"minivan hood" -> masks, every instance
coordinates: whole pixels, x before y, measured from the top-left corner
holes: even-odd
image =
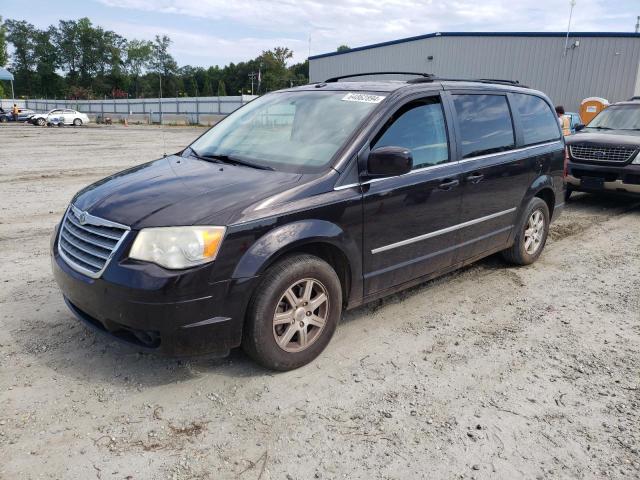
[[[567,144],[583,144],[627,146],[635,148],[640,147],[640,131],[626,130],[605,130],[603,131],[581,131],[569,136],[565,138]]]
[[[136,229],[146,227],[202,224],[205,219],[208,224],[225,226],[250,205],[290,188],[301,178],[300,174],[260,170],[248,167],[217,163],[173,155],[168,157],[134,167],[101,180],[80,191],[73,199],[73,203],[77,208],[87,211],[93,215],[126,225]]]

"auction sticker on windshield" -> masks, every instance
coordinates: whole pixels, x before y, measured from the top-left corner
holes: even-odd
[[[345,101],[357,102],[368,103],[374,103],[376,104],[381,102],[385,97],[385,96],[374,95],[370,94],[354,93],[349,93],[340,100]]]

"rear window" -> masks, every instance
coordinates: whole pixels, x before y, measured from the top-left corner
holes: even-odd
[[[506,97],[502,95],[483,95],[454,95],[453,99],[461,134],[461,152],[462,158],[467,158],[499,152],[515,148],[515,139],[510,111]]]
[[[513,94],[515,105],[522,127],[524,146],[531,145],[557,140],[561,137],[560,136],[557,117],[546,102],[542,99],[533,95],[519,94]]]

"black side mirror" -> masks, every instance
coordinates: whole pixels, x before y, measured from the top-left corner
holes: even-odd
[[[575,124],[574,130],[577,132],[582,130],[586,127],[585,126],[584,124],[577,124],[576,126]]]
[[[377,148],[371,151],[368,156],[367,163],[367,174],[370,176],[398,176],[410,172],[413,166],[413,158],[410,150],[403,147],[388,146]]]

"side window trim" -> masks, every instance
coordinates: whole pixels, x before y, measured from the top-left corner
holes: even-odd
[[[507,100],[512,120],[512,124],[514,129],[514,133],[515,145],[514,150],[525,146],[524,143],[524,135],[523,128],[520,117],[518,113],[517,106],[515,102],[514,94],[511,92],[506,92]]]
[[[366,158],[370,150],[371,144],[380,134],[388,121],[395,113],[410,103],[425,99],[436,97],[439,98],[445,124],[445,133],[447,138],[448,154],[449,160],[444,163],[422,167],[411,171],[404,175],[409,175],[415,172],[420,172],[429,169],[450,165],[457,162],[457,152],[452,131],[451,117],[448,106],[445,101],[446,92],[438,90],[430,92],[419,92],[408,95],[398,100],[386,113],[378,122],[376,126],[371,131],[358,157],[362,158]],[[383,177],[372,181],[378,181],[394,177]],[[370,183],[371,180],[362,183]]]

